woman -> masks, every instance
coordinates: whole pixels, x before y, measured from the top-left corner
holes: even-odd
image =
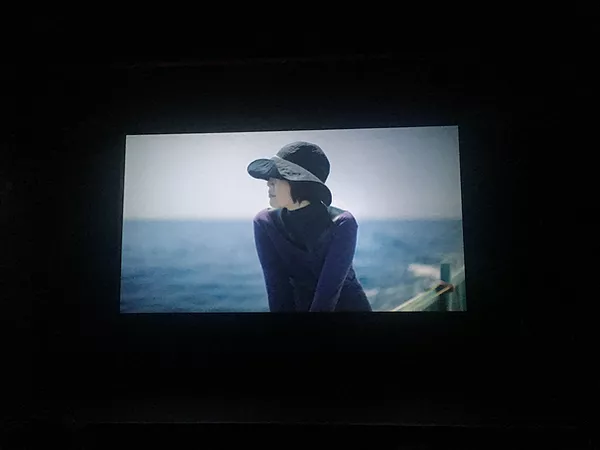
[[[351,213],[331,206],[332,196],[325,183],[330,171],[330,163],[321,148],[314,144],[306,142],[295,142],[284,146],[272,159],[260,159],[251,163],[247,170],[252,177],[267,181],[271,208],[259,212],[254,219],[254,230],[257,252],[264,275],[270,311],[274,312],[361,311],[371,311],[371,307],[352,266],[356,246],[358,225]]]

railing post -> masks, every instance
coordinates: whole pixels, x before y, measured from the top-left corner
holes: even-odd
[[[462,285],[458,284],[454,286],[454,287],[452,295],[452,302],[451,300],[452,305],[450,310],[453,311],[461,311],[460,298],[461,286]]]
[[[442,263],[440,269],[440,278],[442,282],[451,283],[451,278],[450,263]],[[450,293],[445,293],[440,296],[440,311],[449,311],[449,305]]]
[[[465,311],[467,310],[466,299],[466,295],[465,291],[466,291],[465,283],[461,284],[461,286],[459,298],[460,309],[461,311]]]

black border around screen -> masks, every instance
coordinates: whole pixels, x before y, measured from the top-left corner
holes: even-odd
[[[85,245],[95,255],[83,263],[89,277],[82,287],[96,286],[95,291],[82,298],[83,328],[105,335],[106,330],[121,330],[124,346],[136,342],[147,350],[172,345],[174,349],[190,341],[203,344],[196,348],[228,349],[243,352],[289,349],[329,351],[383,348],[390,350],[402,347],[401,342],[410,337],[420,339],[419,348],[426,349],[428,340],[443,330],[446,341],[459,340],[466,330],[489,330],[486,317],[501,315],[505,332],[520,322],[519,309],[498,308],[502,297],[496,287],[507,256],[499,252],[512,233],[505,209],[501,215],[497,204],[511,194],[496,191],[502,164],[506,165],[503,128],[507,122],[497,109],[444,87],[438,92],[422,91],[432,86],[422,84],[389,61],[345,62],[336,64],[314,63],[252,65],[248,66],[115,71],[116,77],[128,83],[122,92],[117,91],[101,111],[97,126],[83,129],[81,144],[89,150],[83,157],[88,161],[88,172],[83,174],[89,188],[84,194],[96,199],[88,204]],[[434,313],[347,315],[293,315],[208,313],[204,314],[119,314],[120,252],[125,134],[185,133],[422,126],[458,124],[468,301],[467,313],[438,314]],[[506,179],[501,189],[511,190]],[[310,336],[297,339],[310,329]],[[275,78],[281,83],[269,84]]]
[[[506,353],[518,347],[529,310],[522,277],[523,233],[517,223],[524,210],[519,150],[515,143],[516,120],[509,96],[479,77],[479,66],[461,59],[448,66],[451,57],[427,63],[390,58],[349,60],[288,61],[172,67],[81,66],[55,69],[46,77],[56,85],[38,87],[44,106],[39,112],[40,133],[32,138],[41,149],[35,162],[38,176],[54,181],[46,186],[46,209],[35,212],[48,225],[39,238],[46,239],[44,257],[37,264],[47,273],[35,288],[52,293],[54,300],[39,302],[34,313],[39,335],[52,364],[63,364],[81,377],[101,381],[96,394],[135,389],[127,380],[143,380],[141,389],[153,389],[162,382],[191,390],[198,372],[213,367],[211,378],[215,392],[232,392],[231,373],[246,373],[255,394],[270,381],[283,388],[286,382],[271,377],[281,367],[293,368],[287,375],[300,384],[311,378],[316,366],[349,368],[344,383],[366,393],[372,388],[360,384],[361,370],[390,371],[397,363],[410,370],[411,390],[450,392],[449,386],[471,386],[477,365],[500,355],[513,363],[521,357],[519,352]],[[467,313],[397,313],[288,315],[272,314],[119,314],[119,298],[125,134],[396,127],[429,126],[433,125],[458,125],[467,288]],[[379,389],[390,387],[395,382],[389,379]],[[61,103],[59,114],[52,107]]]

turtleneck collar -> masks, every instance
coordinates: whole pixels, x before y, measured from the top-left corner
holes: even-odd
[[[331,221],[327,207],[322,203],[316,202],[292,211],[284,208],[282,212],[282,218],[288,232],[296,242],[308,247],[312,247],[322,233],[331,225]]]
[[[301,217],[315,212],[321,210],[325,208],[324,204],[319,202],[313,202],[301,208],[293,210],[286,209],[285,207],[284,212],[292,217]]]

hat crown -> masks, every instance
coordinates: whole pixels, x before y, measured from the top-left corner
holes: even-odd
[[[324,183],[328,178],[330,171],[330,164],[328,159],[323,151],[318,145],[312,143],[301,141],[286,144],[277,154],[277,156],[300,166],[312,173]]]

